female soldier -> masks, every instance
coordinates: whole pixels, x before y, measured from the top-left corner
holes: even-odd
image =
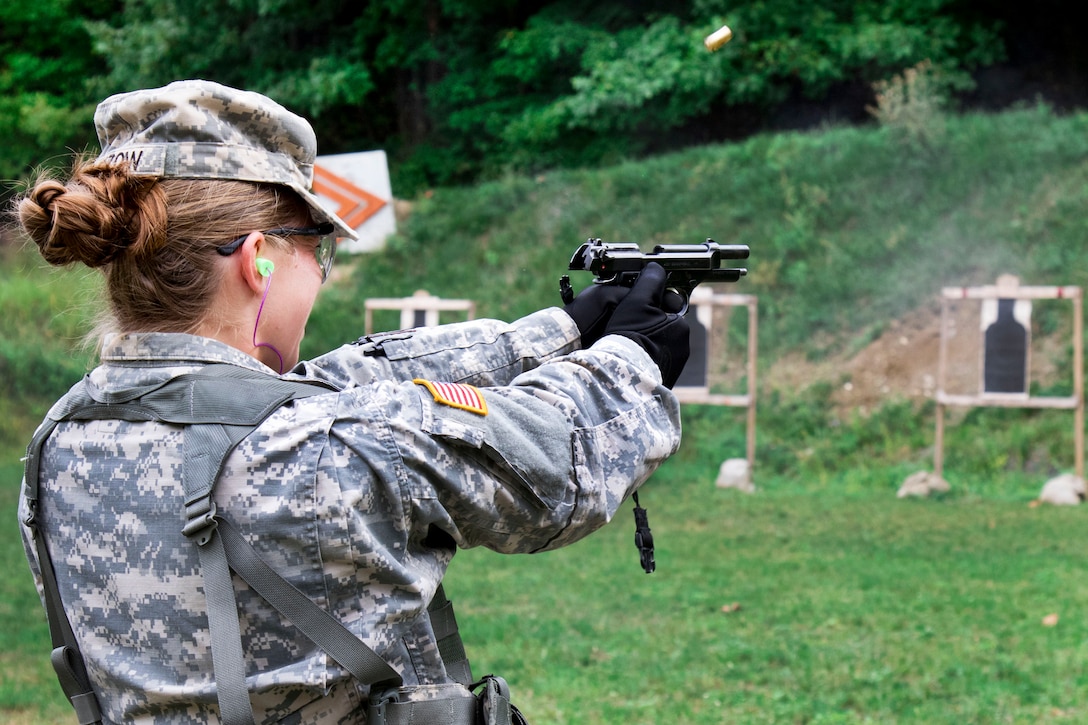
[[[537,552],[569,544],[600,528],[680,443],[679,407],[670,390],[687,357],[687,328],[682,318],[660,311],[664,272],[651,267],[628,295],[614,287],[592,287],[563,309],[545,309],[511,324],[486,320],[365,338],[310,361],[297,361],[306,320],[334,259],[335,237],[355,234],[310,193],[316,142],[309,123],[263,96],[204,81],[184,81],[107,98],[94,115],[103,153],[78,163],[66,184],[44,178],[15,202],[19,222],[50,264],[81,263],[105,271],[109,307],[100,363],[79,388],[96,401],[122,401],[210,365],[273,384],[281,380],[318,381],[328,389],[280,405],[229,453],[215,482],[212,512],[231,523],[270,566],[380,655],[409,687],[451,683],[427,611],[456,548],[481,545],[505,553]],[[62,419],[42,445],[21,515],[30,564],[41,587],[39,537],[53,563],[60,596],[105,722],[203,723],[216,721],[223,705],[209,620],[215,609],[206,598],[199,547],[183,534],[184,475],[203,452],[185,449],[185,426],[157,420]],[[368,689],[235,578],[246,694],[255,722],[365,722]]]

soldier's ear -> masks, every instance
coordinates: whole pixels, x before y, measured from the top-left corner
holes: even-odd
[[[267,281],[267,275],[262,274],[261,268],[266,266],[261,264],[257,261],[262,258],[258,255],[265,243],[265,238],[262,232],[255,231],[248,236],[236,253],[232,257],[237,265],[236,273],[240,274],[247,285],[256,294],[263,294]],[[270,266],[272,261],[264,259]]]

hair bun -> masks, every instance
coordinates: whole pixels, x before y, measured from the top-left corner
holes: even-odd
[[[40,182],[27,194],[19,200],[16,209],[20,222],[28,235],[38,247],[41,254],[51,265],[64,265],[76,261],[55,234],[56,202],[67,193],[66,186],[55,180],[47,179]]]
[[[24,228],[37,245],[44,259],[51,264],[59,266],[80,262],[90,267],[102,266],[114,260],[127,246],[129,237],[119,216],[128,213],[110,202],[108,193],[103,193],[103,182],[85,174],[81,176],[77,174],[77,179],[67,186],[53,179],[41,180],[19,204],[18,213]]]
[[[53,206],[56,199],[66,193],[67,189],[57,181],[41,183],[34,190],[32,195],[34,202],[52,217],[53,211]]]

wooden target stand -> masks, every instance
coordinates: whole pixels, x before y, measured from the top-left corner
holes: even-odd
[[[425,290],[418,290],[411,297],[399,298],[373,298],[365,300],[365,334],[373,334],[373,311],[378,310],[387,310],[400,311],[400,329],[436,326],[440,324],[440,312],[464,312],[468,321],[474,319],[476,307],[474,301],[458,299],[445,299],[433,296]]]
[[[1066,409],[1074,411],[1075,474],[1081,479],[1084,474],[1084,407],[1083,392],[1082,291],[1077,286],[1020,286],[1017,277],[1005,274],[993,285],[978,287],[946,287],[942,291],[937,391],[936,395],[937,411],[935,450],[935,475],[943,478],[944,413],[946,406]],[[1073,305],[1073,393],[1067,397],[1030,395],[1030,379],[1028,372],[1030,345],[1021,343],[1015,333],[1017,321],[1011,315],[1017,300],[1068,299]],[[949,304],[955,300],[980,300],[980,307],[990,301],[991,310],[996,307],[996,319],[987,329],[982,348],[982,368],[980,393],[972,395],[945,393],[948,361]],[[997,360],[986,360],[988,352],[993,353]],[[1030,341],[1029,325],[1026,332]]]
[[[687,315],[692,328],[692,356],[673,391],[681,403],[692,403],[747,408],[746,437],[746,456],[749,474],[754,473],[756,430],[756,400],[758,299],[755,295],[739,294],[718,294],[705,287],[696,287],[690,299],[691,310]],[[712,394],[709,386],[710,336],[713,313],[715,307],[727,308],[746,307],[748,316],[747,345],[746,390],[738,394]]]

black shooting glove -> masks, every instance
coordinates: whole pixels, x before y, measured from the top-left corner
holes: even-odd
[[[671,389],[678,379],[690,355],[689,325],[683,316],[673,313],[666,313],[663,308],[666,303],[666,272],[658,263],[650,263],[643,269],[630,292],[617,306],[605,329],[605,334],[617,334],[625,336],[639,343],[656,363],[661,371],[664,385]]]
[[[603,284],[594,284],[581,292],[569,303],[563,309],[575,322],[580,332],[582,347],[588,348],[603,336],[608,323],[620,301],[627,296],[632,289],[621,285]]]

